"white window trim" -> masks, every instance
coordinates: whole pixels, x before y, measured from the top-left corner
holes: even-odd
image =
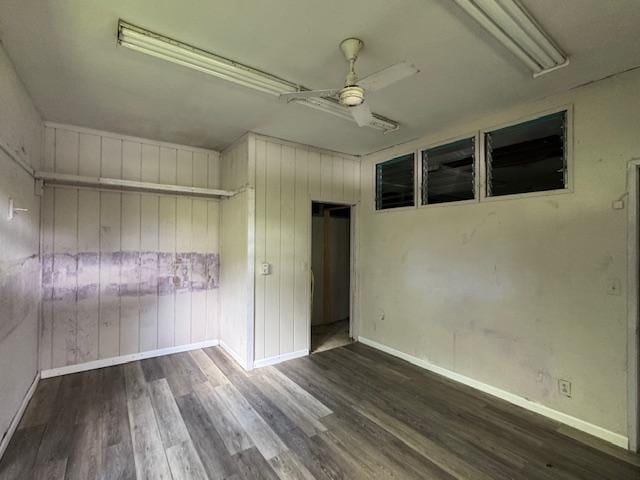
[[[480,202],[480,154],[479,147],[480,133],[477,131],[465,135],[461,135],[454,137],[425,146],[418,149],[416,155],[418,167],[418,174],[416,175],[417,185],[418,208],[434,208],[461,205],[476,204]],[[422,185],[423,157],[422,153],[426,150],[453,143],[464,139],[475,138],[474,171],[474,199],[430,204],[422,204]]]
[[[479,171],[480,191],[479,202],[488,202],[564,194],[570,193],[574,193],[573,129],[573,104],[568,104],[522,117],[516,120],[482,129],[479,132],[479,141],[478,148],[480,149],[478,157],[480,165]],[[487,196],[487,186],[486,182],[487,174],[487,170],[485,142],[485,134],[489,132],[531,121],[544,116],[562,112],[566,112],[566,138],[565,142],[566,172],[566,185],[564,189],[547,190],[506,195],[496,196]]]
[[[373,181],[372,189],[373,193],[372,206],[374,214],[414,210],[428,208],[437,208],[518,199],[560,195],[574,193],[574,104],[566,104],[526,115],[514,120],[477,130],[473,132],[453,137],[424,146],[412,151],[408,150],[395,154],[390,158],[372,163]],[[563,111],[566,112],[566,185],[564,189],[547,190],[497,196],[487,196],[487,187],[486,183],[487,173],[485,142],[485,133],[516,125],[542,117]],[[475,143],[476,153],[474,162],[475,174],[475,199],[422,205],[422,151],[471,137],[475,137]],[[377,165],[398,157],[406,155],[414,153],[414,206],[392,208],[377,210],[376,205],[376,175]]]
[[[373,183],[372,187],[373,195],[373,205],[372,205],[374,214],[414,210],[417,208],[419,198],[417,198],[418,192],[418,164],[419,164],[416,151],[412,150],[409,150],[402,153],[398,153],[389,158],[373,163]],[[382,209],[377,209],[377,166],[386,162],[412,153],[414,157],[414,183],[413,187],[414,205],[412,206],[401,207]]]

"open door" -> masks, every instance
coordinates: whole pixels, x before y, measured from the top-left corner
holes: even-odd
[[[318,352],[341,346],[351,342],[350,332],[351,290],[351,206],[312,202],[311,275],[311,353]]]

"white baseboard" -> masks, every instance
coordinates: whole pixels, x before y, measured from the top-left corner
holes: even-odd
[[[14,416],[10,424],[5,436],[0,443],[0,460],[5,452],[11,439],[14,434],[31,399],[37,387],[39,381],[41,377],[40,373],[37,373],[32,383],[26,393],[22,401],[18,410]]]
[[[628,449],[629,442],[627,437],[580,419],[545,406],[504,390],[481,382],[433,364],[428,361],[413,356],[365,337],[358,337],[359,342],[400,358],[420,367],[504,400],[521,407],[562,423],[623,448]]]
[[[247,365],[246,360],[231,347],[227,343],[220,339],[220,347],[237,363],[245,370],[250,370]]]
[[[43,370],[40,375],[42,379],[53,377],[101,368],[127,363],[134,361],[198,349],[211,347],[219,345],[219,341],[216,339],[190,344],[153,350],[96,360],[84,363]]]
[[[309,349],[306,349],[288,353],[274,356],[254,361],[254,368],[259,368],[280,363],[289,360],[309,355]]]

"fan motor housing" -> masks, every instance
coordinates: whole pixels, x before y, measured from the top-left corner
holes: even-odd
[[[356,106],[362,104],[364,101],[364,89],[356,85],[350,85],[352,86],[347,86],[340,91],[339,98],[340,103],[346,106]]]

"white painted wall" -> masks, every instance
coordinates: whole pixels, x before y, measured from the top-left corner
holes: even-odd
[[[253,277],[252,268],[253,258],[251,254],[253,247],[253,188],[246,188],[249,183],[249,137],[245,136],[221,154],[221,176],[222,188],[230,190],[243,189],[240,193],[221,202],[221,321],[220,341],[225,348],[243,366],[250,367],[252,360],[249,344],[253,331]]]
[[[222,343],[246,365],[265,365],[309,350],[310,328],[310,284],[311,200],[349,204],[358,203],[360,196],[360,168],[358,159],[251,133],[241,139],[221,154],[221,168],[222,188],[230,190],[239,189],[244,192],[222,202],[221,249]],[[271,264],[271,274],[262,276],[260,269],[263,263]]]
[[[42,370],[217,339],[219,335],[219,201],[204,198],[143,193],[124,193],[65,187],[45,188],[43,203],[43,307],[40,349]],[[45,170],[60,173],[125,179],[186,186],[219,188],[219,156],[217,152],[127,137],[75,127],[48,124],[45,133]]]
[[[247,365],[248,344],[247,344],[249,327],[247,321],[249,315],[252,289],[248,268],[248,193],[244,192],[231,198],[224,200],[222,206],[221,227],[221,288],[222,302],[220,339],[224,346],[243,366]]]
[[[310,310],[310,262],[311,200],[350,204],[355,204],[360,198],[360,172],[358,159],[265,137],[255,136],[255,258],[256,264],[255,287],[255,361],[275,358],[309,349]],[[264,261],[272,264],[272,274],[261,275],[260,266]]]
[[[417,141],[369,156],[362,164],[363,180],[359,254],[359,335],[467,377],[507,391],[624,436],[627,432],[626,406],[627,318],[626,314],[627,210],[612,210],[612,202],[625,195],[627,161],[640,157],[640,70],[635,70],[534,103],[515,107],[487,117],[460,123],[456,128],[431,133]],[[421,147],[567,104],[573,104],[574,193],[382,212],[374,212],[374,163]],[[569,379],[573,385],[572,399],[557,394],[557,379]],[[613,279],[622,283],[622,295],[609,295],[606,290]]]
[[[253,145],[253,137],[250,133],[239,139],[226,149],[222,153],[220,157],[220,176],[221,188],[228,190],[237,190],[242,189],[248,186],[253,186],[253,179],[249,177],[251,172],[249,154],[250,145]]]
[[[0,439],[9,427],[37,373],[37,359],[40,269],[39,262],[39,199],[35,194],[33,178],[10,157],[15,157],[37,169],[41,163],[43,127],[41,120],[26,91],[17,76],[3,48],[0,46],[0,254]],[[7,221],[8,197],[14,198],[17,206],[30,209],[28,213],[21,213],[12,221]]]

